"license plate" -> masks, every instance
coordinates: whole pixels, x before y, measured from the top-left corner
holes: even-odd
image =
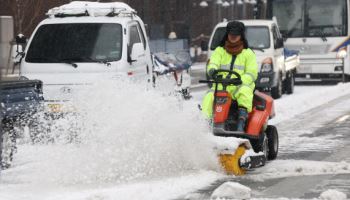
[[[51,112],[55,113],[62,112],[62,109],[63,105],[61,104],[48,104],[48,106]]]

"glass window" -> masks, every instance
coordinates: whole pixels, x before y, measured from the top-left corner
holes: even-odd
[[[141,40],[139,35],[138,30],[136,25],[132,25],[129,30],[130,30],[130,36],[129,43],[130,47],[134,46],[132,45],[136,43],[141,43]]]
[[[253,49],[263,49],[270,48],[270,39],[269,30],[267,26],[246,26],[246,35],[249,47]],[[213,37],[213,39],[211,45],[211,50],[215,50],[216,47],[219,46],[226,32],[226,27],[222,27],[217,29]]]
[[[346,22],[347,11],[346,2],[343,0],[331,0],[333,1],[325,0],[307,0],[307,10],[306,14],[308,15],[308,27],[305,27],[305,31],[310,37],[315,36],[346,36],[347,34],[346,26],[347,20]]]
[[[90,62],[113,61],[121,60],[122,52],[122,26],[118,24],[88,23],[84,24],[72,23],[70,24],[51,24],[43,25],[37,30],[29,47],[26,57],[26,62],[41,63],[80,62]]]
[[[144,46],[145,51],[146,49],[146,41],[145,36],[143,32],[139,23],[138,21],[138,25],[137,23],[139,31],[141,36],[142,42]]]
[[[211,50],[215,50],[217,46],[218,47],[219,46],[222,40],[225,35],[226,31],[226,27],[221,27],[223,28],[217,28],[216,32],[214,34],[211,44],[210,48]]]
[[[270,39],[269,28],[266,26],[247,26],[246,29],[246,35],[248,42],[249,47],[253,49],[265,49],[270,48]]]
[[[348,33],[347,28],[347,1],[345,0],[274,0],[272,6],[272,16],[276,16],[282,33],[286,37],[327,37],[346,36]]]

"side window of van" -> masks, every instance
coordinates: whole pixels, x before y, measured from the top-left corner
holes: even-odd
[[[131,25],[129,30],[130,34],[129,43],[130,48],[132,48],[133,44],[137,43],[141,43],[141,40],[139,35],[137,26],[136,25],[132,25],[132,27]]]
[[[283,46],[283,40],[281,34],[280,34],[278,29],[276,25],[273,25],[272,27],[273,39],[274,43],[274,47],[275,49],[282,48]]]
[[[146,50],[146,41],[145,36],[143,32],[139,23],[139,21],[137,25],[140,35],[141,35],[141,39],[145,50]]]

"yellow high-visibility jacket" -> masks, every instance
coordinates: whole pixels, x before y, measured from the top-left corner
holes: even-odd
[[[255,53],[251,49],[247,48],[248,49],[243,49],[241,53],[236,56],[233,67],[234,71],[241,75],[242,85],[236,86],[229,86],[225,89],[232,95],[232,98],[237,100],[239,106],[246,107],[249,113],[252,109],[253,93],[255,86],[255,81],[258,75],[258,68]],[[224,48],[219,46],[215,50],[211,56],[209,62],[207,66],[207,73],[212,69],[225,69],[230,70],[231,63],[232,59],[232,55],[225,50]],[[211,116],[212,110],[212,103],[213,95],[209,93],[204,99],[202,105],[203,111],[208,117]],[[219,84],[217,89],[221,90],[223,85]],[[222,72],[223,77],[226,77],[228,73]],[[215,85],[211,88],[214,89]]]

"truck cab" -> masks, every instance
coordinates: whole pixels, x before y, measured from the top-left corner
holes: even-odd
[[[294,75],[298,66],[297,57],[285,58],[285,51],[283,43],[283,39],[276,21],[272,20],[240,20],[245,24],[246,30],[246,35],[249,47],[255,52],[258,64],[258,77],[256,81],[256,89],[261,91],[270,93],[273,98],[277,99],[281,97],[284,92],[289,93],[293,93],[294,85]],[[209,43],[209,57],[219,44],[224,35],[225,35],[227,22],[222,22],[217,24],[211,36]]]
[[[29,39],[22,57],[20,64],[20,75],[22,79],[38,79],[43,81],[43,90],[45,101],[51,103],[56,108],[62,102],[70,99],[72,93],[85,85],[90,84],[99,79],[120,77],[122,76],[129,77],[133,79],[140,79],[149,80],[151,76],[152,63],[149,45],[148,45],[145,26],[142,20],[137,16],[136,11],[124,3],[117,2],[111,3],[87,2],[78,1],[50,9],[47,13],[48,18],[44,20],[38,25]]]

